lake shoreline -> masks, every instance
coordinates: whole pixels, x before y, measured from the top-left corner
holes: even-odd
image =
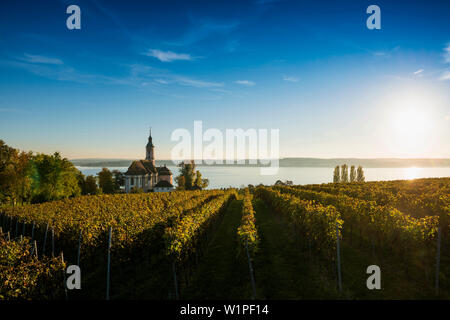
[[[284,181],[288,180],[298,185],[331,183],[333,176],[333,168],[315,167],[280,167],[277,174],[273,175],[260,175],[260,167],[224,166],[205,166],[199,168],[203,177],[209,179],[210,183],[208,189],[215,188],[239,187],[246,186],[250,184],[255,185],[261,184],[268,185],[272,185],[278,180]],[[420,178],[435,178],[450,177],[450,167],[428,168],[411,167],[409,168],[364,168],[366,181],[405,180]],[[101,171],[102,167],[90,167],[76,166],[85,175],[95,175]],[[179,171],[178,167],[172,165],[167,167],[172,171],[174,178],[178,175]],[[109,170],[118,170],[125,173],[128,167],[108,167]]]

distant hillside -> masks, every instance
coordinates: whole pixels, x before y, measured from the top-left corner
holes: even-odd
[[[360,165],[366,168],[385,168],[408,167],[450,167],[450,159],[411,159],[389,158],[368,159],[346,158],[334,158],[330,159],[314,158],[284,158],[280,160],[280,167],[323,167],[332,168],[338,165],[345,164],[358,166]],[[90,159],[76,159],[70,160],[75,166],[92,167],[128,167],[134,159],[112,159],[92,158]],[[156,166],[166,165],[171,166],[175,164],[170,160],[156,160]],[[233,164],[232,166],[258,166],[259,165],[239,164],[241,165]],[[224,164],[222,165],[214,165],[217,166],[231,166]]]
[[[111,159],[93,158],[88,159],[74,159],[70,160],[75,166],[88,167],[128,167],[133,161],[138,159]],[[155,162],[157,166],[167,165],[171,166],[174,163],[170,160],[156,160]]]
[[[379,168],[412,167],[450,167],[450,159],[411,159],[389,158],[366,159],[350,158],[335,158],[331,159],[309,158],[285,158],[280,160],[280,166],[285,167],[334,167],[338,165],[345,164],[358,166],[360,165],[366,168]]]

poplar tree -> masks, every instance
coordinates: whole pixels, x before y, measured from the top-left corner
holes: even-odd
[[[340,167],[338,166],[336,166],[334,170],[333,177],[333,183],[339,183],[340,181]]]
[[[357,182],[364,182],[365,180],[364,172],[362,166],[358,166],[357,173]]]
[[[341,167],[341,180],[339,180],[343,183],[347,183],[348,181],[348,166],[345,164],[344,163]]]
[[[350,169],[350,182],[355,182],[356,180],[356,172],[355,167],[353,164]]]

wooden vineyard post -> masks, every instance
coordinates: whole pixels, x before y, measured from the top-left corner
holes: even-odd
[[[34,242],[32,252],[32,254],[35,254],[37,260],[38,258],[38,254],[37,243],[35,239]]]
[[[436,264],[436,272],[435,285],[436,295],[440,294],[439,293],[439,283],[440,265],[440,255],[441,237],[441,227],[438,227],[437,245]]]
[[[10,233],[8,230],[7,236],[7,240],[10,241]]]
[[[82,230],[80,230],[78,244],[77,262],[77,265],[80,266],[80,258],[81,246],[82,234]]]
[[[248,246],[248,242],[246,238],[246,250],[248,261],[250,277],[251,281],[252,289],[252,298],[253,300],[256,299],[256,290],[254,276],[253,269],[250,256]]]
[[[110,300],[110,271],[111,253],[111,249],[112,231],[112,227],[110,227],[109,230],[108,248],[107,261],[107,273],[106,292],[106,300]]]
[[[64,267],[63,272],[63,283],[65,295],[65,299],[68,300],[68,294],[66,280],[66,271]],[[63,252],[61,252],[61,260],[64,266],[64,259]]]
[[[176,272],[176,265],[174,260],[172,263],[172,270],[174,283],[175,293],[175,299],[177,300],[179,299],[178,284]]]
[[[338,282],[339,292],[342,292],[342,287],[341,274],[340,255],[340,248],[339,225],[337,221],[336,223],[336,228],[337,246],[337,264],[338,278]]]
[[[47,223],[46,230],[44,236],[43,247],[42,254],[45,255],[45,251],[47,236],[48,231],[49,223]]]
[[[54,237],[54,227],[52,227],[52,257],[54,257],[55,246]]]

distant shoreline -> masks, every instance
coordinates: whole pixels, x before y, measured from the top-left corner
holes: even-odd
[[[396,168],[419,167],[425,168],[436,167],[450,167],[450,159],[411,159],[389,158],[366,159],[350,158],[334,158],[330,159],[316,158],[282,158],[279,162],[279,167],[316,167],[333,168],[338,165],[346,164],[350,166],[353,165],[358,166],[360,165],[365,168]],[[90,159],[74,159],[70,160],[75,166],[88,167],[128,167],[134,159],[100,159],[92,158]],[[249,164],[247,159],[245,164],[215,164],[211,165],[203,164],[196,165],[200,167],[204,166],[227,167],[263,167],[258,164]],[[156,160],[156,165],[160,166],[164,165],[169,166],[176,166],[171,160]]]

